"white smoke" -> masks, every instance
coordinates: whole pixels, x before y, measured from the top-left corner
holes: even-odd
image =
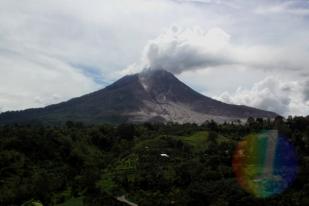
[[[198,69],[204,67],[233,63],[233,60],[229,58],[226,52],[226,48],[229,47],[229,42],[230,36],[220,28],[215,28],[205,32],[201,29],[197,27],[192,29],[180,29],[175,26],[157,38],[157,39],[150,41],[145,48],[143,58],[145,67],[149,67],[153,69],[164,69],[176,74],[178,74],[184,71]]]
[[[175,74],[179,74],[185,71],[218,67],[224,65],[241,65],[247,68],[251,68],[269,70],[277,69],[300,70],[306,71],[306,66],[309,65],[309,61],[305,54],[293,50],[293,48],[279,48],[267,46],[246,46],[238,44],[236,45],[231,42],[231,36],[221,28],[213,28],[208,30],[207,32],[198,27],[192,28],[181,28],[174,26],[153,40],[149,41],[144,50],[142,58],[142,67],[154,69],[164,69]]]

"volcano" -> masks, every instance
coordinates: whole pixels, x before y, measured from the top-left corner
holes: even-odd
[[[260,118],[273,118],[278,116],[276,113],[262,110],[242,105],[234,105],[221,102],[203,95],[195,91],[176,78],[172,73],[164,70],[146,70],[140,73],[125,76],[112,84],[98,91],[60,103],[41,108],[12,112],[5,112],[0,115],[0,124],[13,123],[38,122],[51,123],[59,123],[71,120],[89,123],[130,123],[153,122],[202,123],[208,120],[213,120],[219,122],[248,119],[249,117]]]

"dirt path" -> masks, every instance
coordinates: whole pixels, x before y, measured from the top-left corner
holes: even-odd
[[[129,201],[129,200],[126,199],[125,195],[124,195],[117,197],[117,200],[121,202],[128,204],[126,205],[134,206],[138,206],[138,205],[134,203]]]

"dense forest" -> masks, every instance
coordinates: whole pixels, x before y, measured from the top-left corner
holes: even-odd
[[[282,206],[309,205],[309,117],[290,117],[286,119],[278,117],[274,120],[269,120],[249,118],[246,123],[239,122],[220,124],[211,121],[201,125],[191,124],[153,124],[147,123],[136,125],[128,124],[116,125],[86,125],[76,122],[68,122],[63,126],[33,125],[8,125],[0,126],[0,205],[7,206],[28,206],[32,205],[57,206],[97,206],[128,205],[123,200],[143,206],[150,205],[191,205],[232,206],[277,205]],[[296,178],[290,186],[283,193],[267,198],[257,198],[243,190],[239,185],[233,172],[232,165],[233,154],[237,145],[246,135],[276,128],[281,136],[285,136],[294,146],[298,157],[298,173]]]

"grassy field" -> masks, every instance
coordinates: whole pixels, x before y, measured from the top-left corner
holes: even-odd
[[[79,198],[74,198],[70,199],[65,202],[61,204],[55,205],[58,206],[83,206],[83,197],[77,197]]]
[[[203,149],[207,145],[208,133],[207,131],[199,131],[201,132],[197,132],[189,136],[181,136],[176,138],[190,145],[197,150],[199,150]]]

